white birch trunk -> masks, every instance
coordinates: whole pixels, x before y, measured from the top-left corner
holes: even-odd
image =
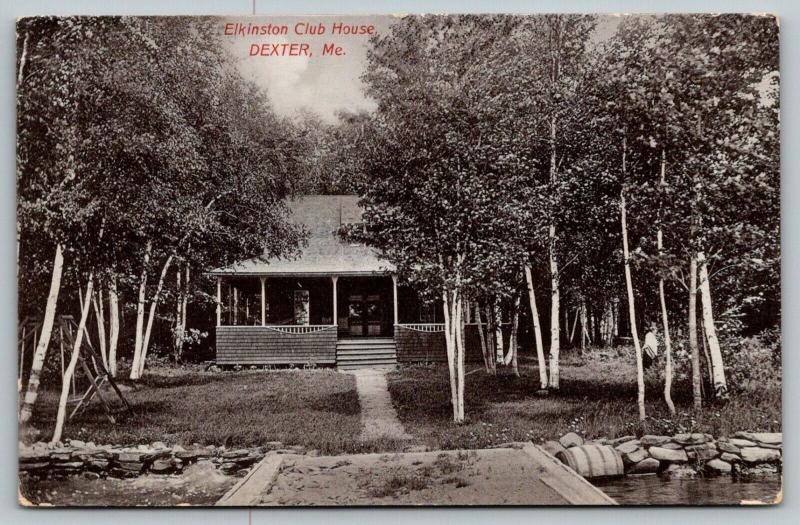
[[[108,359],[106,341],[106,337],[105,322],[103,310],[103,301],[102,290],[98,289],[92,297],[92,307],[94,308],[98,333],[98,344],[102,362],[105,368],[108,369]]]
[[[32,416],[34,406],[38,396],[41,372],[45,361],[55,319],[57,303],[60,289],[63,266],[63,255],[62,246],[58,244],[55,252],[50,286],[40,336],[34,354],[26,392],[20,412],[20,424],[27,424]]]
[[[696,293],[697,291],[697,259],[693,255],[690,260],[689,279],[688,328],[692,367],[693,401],[694,409],[699,411],[702,407],[702,381],[700,367],[700,353],[698,344],[697,331]]]
[[[671,337],[665,294],[665,283],[663,277],[659,277],[659,297],[664,335],[665,351],[665,373],[664,398],[669,410],[673,416],[676,412],[675,407],[671,395],[673,376]],[[666,153],[662,148],[660,172],[660,184],[662,188],[666,186]],[[661,210],[659,210],[659,225],[657,233],[657,249],[659,256],[663,256],[663,234],[661,220]]]
[[[131,366],[130,379],[139,379],[139,364],[141,356],[144,334],[144,322],[147,280],[148,274],[148,269],[152,247],[152,242],[148,241],[146,245],[140,282],[137,301],[137,311],[134,352]]]
[[[705,334],[710,356],[714,392],[716,397],[721,398],[727,397],[728,390],[723,360],[714,322],[709,277],[706,259],[704,253],[700,252],[697,257],[699,272],[699,290],[701,295],[702,311]]]
[[[151,302],[146,329],[142,346],[137,379],[140,378],[144,370],[154,318],[167,273],[174,255],[169,255],[162,269],[155,294]]]
[[[642,352],[639,340],[636,320],[634,296],[631,275],[627,232],[626,205],[624,188],[621,192],[620,203],[624,264],[631,331],[635,349],[637,373],[637,379],[639,419],[643,421],[646,417],[645,409],[644,374],[643,369]]]
[[[52,444],[60,441],[62,436],[66,415],[67,404],[71,383],[78,360],[84,332],[86,328],[87,320],[90,313],[90,300],[93,294],[93,276],[91,273],[89,276],[85,295],[81,305],[81,316],[76,333],[70,361],[65,371],[62,381],[62,390],[60,396],[55,429],[51,440]]]
[[[493,306],[494,324],[494,330],[496,349],[496,358],[498,363],[504,363],[504,343],[502,329],[502,313],[499,304],[495,299]]]
[[[117,282],[116,277],[111,282],[108,295],[109,307],[109,326],[110,330],[109,339],[108,359],[109,363],[109,371],[113,378],[117,376],[117,350],[119,334],[119,304],[117,292]]]
[[[457,356],[456,363],[457,379],[456,408],[454,421],[457,423],[463,423],[465,419],[465,408],[464,404],[465,384],[465,362],[464,329],[462,302],[459,300],[455,300],[456,305],[455,340],[455,347]]]
[[[492,354],[487,344],[487,339],[480,309],[480,305],[476,303],[474,311],[475,321],[477,325],[481,347],[482,354],[486,371],[489,375],[496,375],[496,366],[492,358]]]
[[[518,366],[518,338],[519,318],[520,296],[516,295],[514,302],[512,316],[512,322],[509,341],[509,350],[507,355],[505,365],[511,365],[513,374],[517,377],[520,377]]]
[[[557,261],[555,254],[556,237],[555,232],[555,226],[551,223],[550,230],[550,247],[549,258],[551,278],[551,313],[550,342],[549,356],[550,360],[549,388],[556,390],[559,389],[559,361],[560,343],[559,308],[560,297],[559,286],[559,279]]]
[[[453,301],[450,296],[450,292],[446,290],[443,294],[445,330],[446,348],[451,394],[451,402],[454,420],[458,421],[457,392],[456,361],[455,339],[453,329],[454,323],[452,316]]]
[[[529,297],[530,306],[532,314],[532,319],[534,330],[540,381],[540,388],[543,390],[547,388],[548,380],[542,337],[541,329],[538,310],[536,302],[535,293],[530,265],[526,264],[524,267]]]

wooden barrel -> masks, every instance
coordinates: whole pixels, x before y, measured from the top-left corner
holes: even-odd
[[[580,446],[572,447],[558,453],[557,458],[586,479],[620,477],[624,475],[624,464],[620,453],[613,446],[594,444],[587,444]]]

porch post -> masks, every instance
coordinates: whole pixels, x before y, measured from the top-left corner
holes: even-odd
[[[260,277],[261,289],[261,322],[262,326],[266,326],[266,306],[265,287],[265,283],[266,277]]]
[[[338,299],[337,292],[338,294],[337,286],[338,276],[331,276],[332,281],[333,299],[333,315],[332,324],[338,326]]]
[[[221,302],[222,298],[221,295],[222,291],[221,282],[221,277],[217,277],[217,294],[216,317],[216,325],[221,327]]]
[[[393,313],[394,325],[398,325],[398,297],[397,282],[397,278],[396,274],[392,274],[393,286]]]
[[[233,325],[238,325],[238,289],[235,285],[233,288]]]

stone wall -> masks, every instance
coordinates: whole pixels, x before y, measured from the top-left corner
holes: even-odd
[[[715,440],[710,434],[696,433],[685,433],[672,436],[645,435],[638,439],[634,436],[627,436],[611,440],[605,439],[586,441],[575,433],[566,434],[557,441],[547,441],[543,447],[554,455],[568,448],[590,443],[613,446],[622,457],[626,474],[658,474],[665,478],[688,477],[703,475],[731,475],[743,477],[782,472],[782,433],[770,433],[736,432],[731,438],[722,437]]]
[[[181,473],[186,466],[197,461],[212,461],[224,474],[244,476],[251,466],[259,462],[267,453],[282,454],[295,454],[316,453],[299,446],[285,447],[283,443],[275,441],[256,448],[228,449],[224,447],[194,445],[186,448],[180,445],[168,446],[161,442],[135,447],[124,447],[108,445],[97,445],[76,440],[67,440],[64,444],[36,443],[30,446],[19,444],[19,471],[22,476],[53,477],[62,477],[81,474],[90,479],[97,479],[102,477],[133,478],[147,473],[164,475]]]

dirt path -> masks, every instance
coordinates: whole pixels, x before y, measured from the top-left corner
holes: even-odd
[[[356,378],[357,389],[361,410],[361,419],[363,428],[360,438],[363,442],[379,439],[412,440],[411,436],[406,433],[398,418],[396,411],[392,405],[385,372],[378,370],[364,369],[351,372]]]

